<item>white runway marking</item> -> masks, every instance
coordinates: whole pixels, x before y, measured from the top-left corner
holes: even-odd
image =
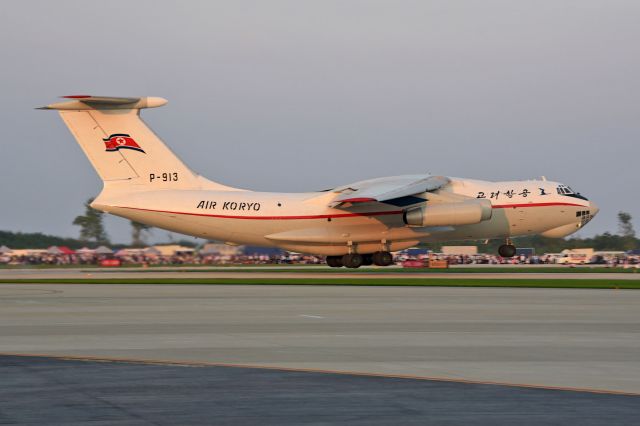
[[[301,317],[317,319],[324,319],[324,317],[315,315],[306,315],[302,314],[304,315],[300,315]]]

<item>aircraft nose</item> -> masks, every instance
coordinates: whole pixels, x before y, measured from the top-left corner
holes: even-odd
[[[595,203],[592,201],[590,201],[590,207],[589,205],[591,217],[592,216],[593,218],[599,212],[599,208],[596,203]]]

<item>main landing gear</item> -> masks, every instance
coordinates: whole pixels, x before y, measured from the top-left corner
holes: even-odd
[[[393,257],[391,253],[387,251],[379,251],[372,254],[372,263],[378,266],[388,266],[392,264],[393,264]]]
[[[358,268],[361,266],[366,266],[374,264],[378,266],[388,266],[393,264],[393,257],[391,253],[386,251],[379,251],[372,254],[363,254],[353,253],[342,256],[327,256],[326,259],[327,265],[331,267],[340,267],[344,266],[348,268]]]
[[[515,256],[516,252],[516,248],[512,243],[510,239],[506,239],[506,244],[501,245],[498,249],[498,254],[502,257],[509,258]]]
[[[342,259],[342,256],[327,256],[326,258],[326,262],[328,266],[336,268],[344,266]]]

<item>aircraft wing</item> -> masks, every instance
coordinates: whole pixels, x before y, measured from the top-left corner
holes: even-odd
[[[380,202],[392,204],[399,206],[414,204],[422,199],[416,195],[436,190],[444,186],[450,182],[448,178],[443,176],[423,175],[407,175],[366,180],[335,188],[331,191],[338,194],[330,203],[330,207],[339,207],[347,204],[351,205],[361,203]]]

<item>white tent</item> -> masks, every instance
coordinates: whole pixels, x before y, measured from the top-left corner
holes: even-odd
[[[62,254],[62,250],[56,246],[52,246],[48,248],[47,251],[48,254],[52,254],[57,255]]]
[[[114,252],[110,248],[103,245],[95,249],[95,253],[98,254],[111,254]]]
[[[149,247],[143,250],[143,251],[145,255],[149,255],[156,256],[162,255],[161,251],[154,247]]]
[[[6,246],[4,245],[2,246],[0,246],[0,254],[8,254],[12,252],[12,250]]]

